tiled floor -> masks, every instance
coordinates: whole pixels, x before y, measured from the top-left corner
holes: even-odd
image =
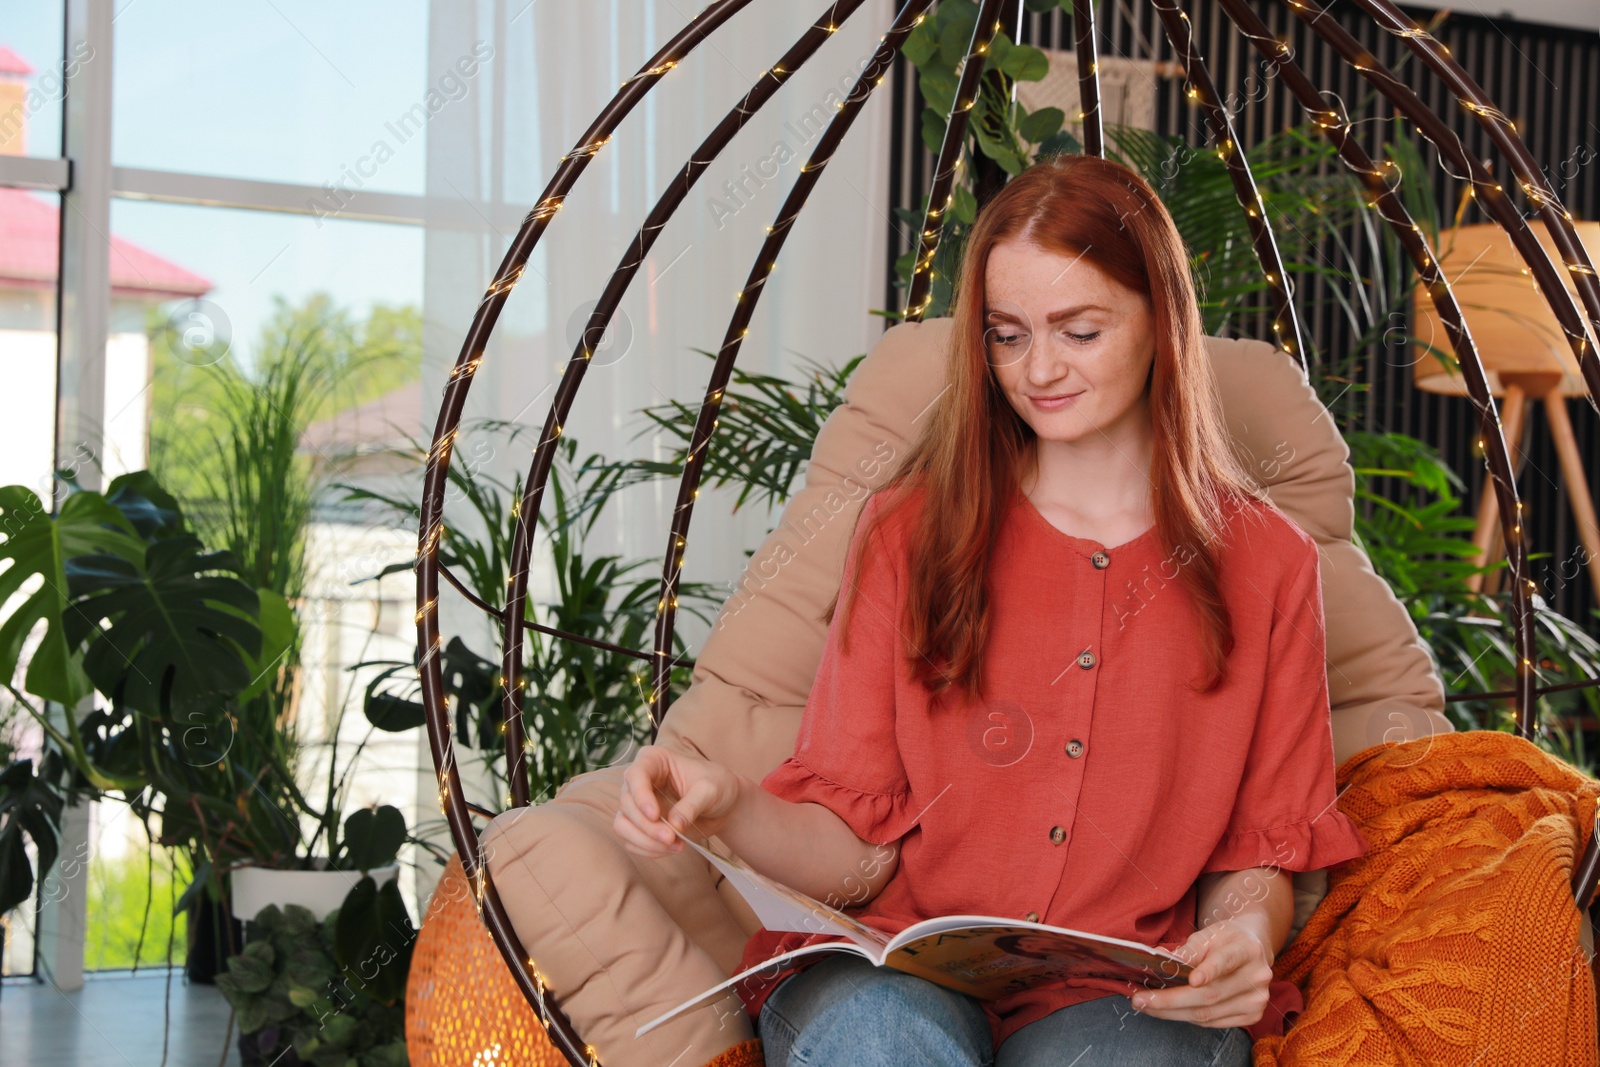
[[[239,1067],[237,1048],[230,1048],[226,1061],[221,1060],[229,1017],[228,1004],[212,986],[186,985],[180,973],[172,976],[169,1001],[166,972],[91,976],[82,990],[64,994],[50,986],[5,984],[0,993],[0,1067],[163,1067]]]

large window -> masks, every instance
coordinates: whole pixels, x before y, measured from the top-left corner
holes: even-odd
[[[224,6],[204,0],[141,0],[124,4],[115,21],[113,161],[116,166],[190,172],[256,180],[422,194],[428,80],[425,74],[427,4],[422,0],[365,0],[334,4],[295,0]]]
[[[462,79],[428,77],[426,0],[371,0],[333,5],[291,0],[226,9],[192,0],[141,0],[69,14],[61,2],[10,6],[0,30],[0,347],[9,416],[0,427],[0,484],[25,484],[49,501],[55,468],[71,466],[103,482],[123,472],[149,468],[198,514],[223,508],[215,475],[221,377],[248,380],[292,346],[318,345],[346,370],[316,401],[298,452],[321,484],[394,487],[395,465],[373,458],[417,433],[421,420],[423,189],[430,105],[460,90]],[[182,856],[150,844],[148,827],[120,804],[100,802],[67,818],[55,881],[6,918],[3,975],[39,973],[70,989],[80,971],[182,962],[184,921],[169,916],[190,874]],[[301,617],[302,653],[296,712],[306,740],[303,776],[324,779],[333,740],[344,763],[367,737],[359,697],[370,672],[350,671],[359,660],[406,659],[413,640],[405,575],[362,581],[414,551],[415,531],[394,518],[350,509],[329,489],[311,514]],[[415,827],[419,744],[414,731],[369,742],[342,805],[395,804]],[[37,749],[40,734],[26,713],[0,700],[0,765]],[[103,352],[103,393],[87,401],[80,369]],[[60,445],[62,419],[79,415],[85,448]],[[58,307],[69,308],[72,328],[58,337]],[[416,885],[404,874],[401,885],[415,912]]]

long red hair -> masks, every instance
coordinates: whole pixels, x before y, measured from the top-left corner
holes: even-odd
[[[1060,155],[1032,166],[1010,181],[981,209],[969,235],[953,298],[945,391],[931,410],[923,431],[888,481],[873,492],[887,495],[868,525],[880,525],[907,503],[913,485],[926,491],[909,538],[907,595],[899,628],[914,672],[936,695],[951,685],[979,695],[988,619],[987,575],[991,550],[1011,501],[1035,460],[1035,433],[1009,402],[989,364],[984,337],[984,282],[990,251],[1001,241],[1024,240],[1069,257],[1085,256],[1119,284],[1147,295],[1153,314],[1156,353],[1146,391],[1153,435],[1152,508],[1163,552],[1187,545],[1191,557],[1177,571],[1198,613],[1207,674],[1191,687],[1204,693],[1222,682],[1233,641],[1229,612],[1220,595],[1215,541],[1244,497],[1269,502],[1233,449],[1204,344],[1203,328],[1186,246],[1165,206],[1141,175],[1119,164],[1088,155]],[[867,529],[859,566],[869,565],[872,530]],[[830,622],[840,601],[837,592],[824,617]]]

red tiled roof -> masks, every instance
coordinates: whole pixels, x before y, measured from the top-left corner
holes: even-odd
[[[59,251],[59,208],[20,189],[0,188],[0,288],[48,288],[56,282]],[[189,297],[202,295],[214,288],[211,281],[114,235],[111,239],[111,282],[113,295],[136,297]],[[4,63],[7,50],[0,46],[0,63]]]
[[[0,45],[0,75],[25,77],[34,73],[34,68],[8,47]]]
[[[407,437],[420,438],[422,425],[421,385],[419,381],[405,384],[362,405],[347,408],[308,426],[299,443],[302,451],[314,451],[330,458],[386,448],[403,448],[409,443]]]

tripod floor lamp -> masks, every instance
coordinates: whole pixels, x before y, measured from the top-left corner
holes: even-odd
[[[1568,492],[1582,548],[1566,562],[1583,565],[1600,600],[1600,531],[1589,483],[1566,406],[1567,398],[1585,396],[1588,392],[1571,346],[1506,232],[1496,223],[1461,226],[1441,233],[1439,263],[1457,297],[1482,360],[1491,393],[1501,402],[1502,420],[1519,476],[1527,454],[1521,446],[1530,405],[1542,401],[1564,478],[1558,479]],[[1413,292],[1413,332],[1418,357],[1413,365],[1415,386],[1426,391],[1466,397],[1467,391],[1453,347],[1433,305],[1420,285]],[[1481,494],[1474,537],[1479,566],[1499,558],[1504,550],[1496,495],[1487,483]],[[1574,229],[1592,257],[1600,254],[1600,222],[1574,221]],[[1530,220],[1530,226],[1555,264],[1563,260],[1542,221]],[[1499,572],[1474,576],[1470,585],[1479,592],[1497,593]],[[1568,271],[1562,271],[1569,289],[1573,288]]]

